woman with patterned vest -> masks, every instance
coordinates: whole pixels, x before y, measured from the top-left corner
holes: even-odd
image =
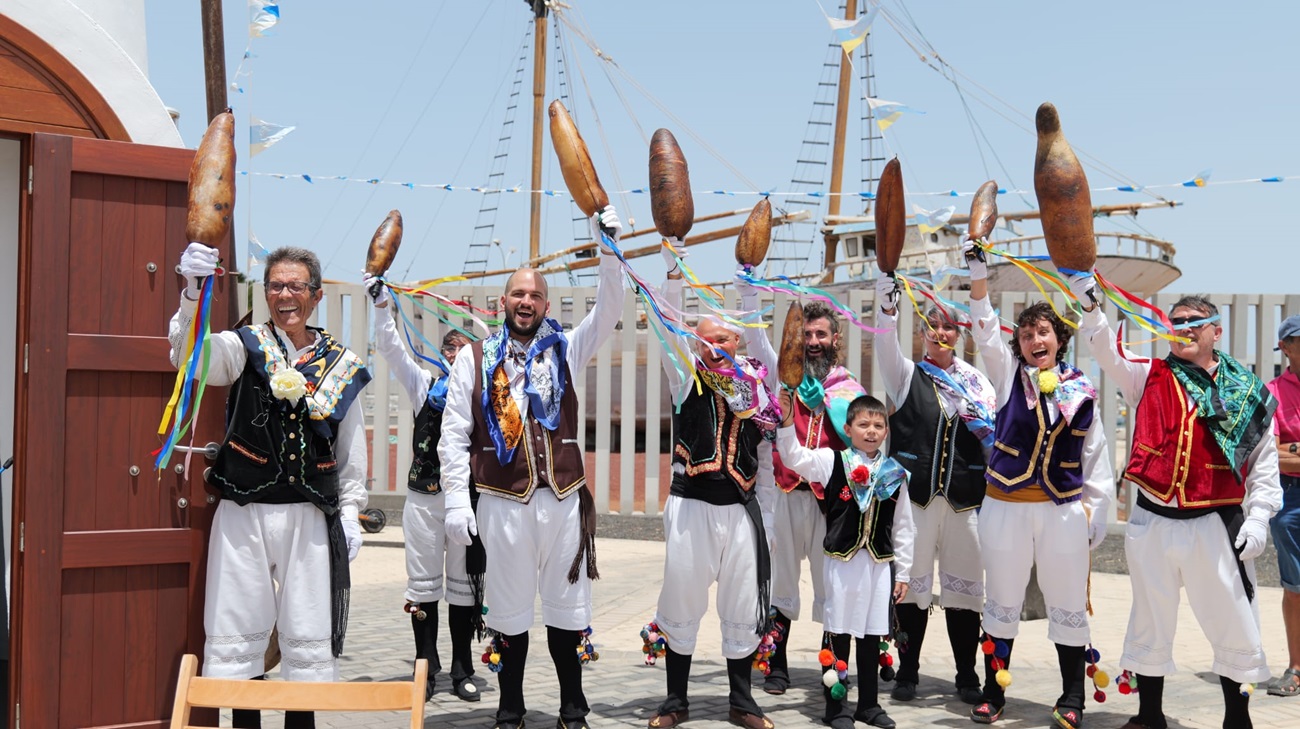
[[[774,496],[771,540],[773,551],[772,604],[775,609],[774,621],[784,636],[776,645],[769,660],[770,671],[763,688],[768,694],[783,695],[790,683],[787,655],[792,624],[801,615],[800,574],[802,562],[808,559],[813,595],[811,617],[814,622],[822,623],[825,597],[823,582],[823,543],[825,536],[823,484],[809,481],[783,464],[777,452],[773,457],[776,484],[781,491]],[[811,302],[803,307],[804,378],[794,399],[794,432],[801,443],[808,448],[829,448],[842,451],[846,446],[840,436],[848,403],[865,392],[852,373],[839,364],[841,339],[839,318],[824,302]]]
[[[540,593],[548,644],[560,687],[558,729],[585,729],[589,708],[582,687],[582,666],[576,650],[591,619],[591,580],[596,577],[594,546],[596,513],[585,479],[584,456],[577,438],[583,415],[579,410],[572,375],[583,370],[621,320],[623,297],[621,268],[614,253],[601,241],[598,285],[594,308],[568,333],[550,317],[549,287],[538,270],[522,268],[509,277],[500,303],[506,325],[487,339],[462,348],[451,370],[439,449],[446,509],[445,532],[453,543],[469,546],[480,527],[490,569],[486,576],[487,626],[500,646],[499,699],[495,726],[512,729],[524,727],[523,682],[535,601]],[[612,205],[590,219],[593,240],[602,241],[605,234],[617,242],[621,225]],[[481,495],[476,514],[469,495],[471,482]]]
[[[1105,437],[1096,409],[1097,392],[1083,372],[1063,361],[1072,332],[1045,301],[1029,306],[1019,314],[1012,341],[1001,341],[999,321],[987,297],[987,266],[967,240],[974,336],[997,397],[995,439],[986,470],[987,487],[978,526],[985,577],[984,633],[993,640],[995,651],[985,656],[986,676],[982,701],[971,710],[976,723],[992,723],[1001,717],[1005,700],[1004,687],[997,682],[998,666],[1009,667],[1030,573],[1035,564],[1048,615],[1048,639],[1056,644],[1062,691],[1053,708],[1053,720],[1064,729],[1080,727],[1084,708],[1085,655],[1090,639],[1088,616],[1089,552],[1105,539],[1107,511],[1115,493],[1113,469],[1106,456]]]
[[[355,558],[362,542],[357,514],[366,505],[366,447],[363,418],[355,399],[371,378],[361,359],[324,330],[306,325],[322,297],[320,263],[314,252],[283,246],[266,258],[264,280],[269,322],[210,335],[208,385],[232,386],[227,403],[228,432],[207,480],[223,492],[211,528],[206,585],[204,675],[225,678],[260,678],[271,630],[278,626],[282,678],[295,681],[336,681],[346,625],[350,560]],[[169,329],[172,362],[176,366],[185,330],[191,326],[201,279],[216,272],[218,251],[193,242],[182,255],[179,269],[189,282]],[[314,728],[314,712],[286,712],[286,729]],[[258,711],[235,710],[233,727],[261,727]]]
[[[758,328],[740,329],[711,316],[702,317],[696,332],[713,346],[679,336],[673,349],[694,354],[699,387],[689,373],[690,364],[673,361],[666,347],[663,351],[663,365],[674,401],[672,487],[664,508],[665,544],[664,580],[654,620],[666,642],[667,695],[649,722],[650,729],[674,727],[689,718],[688,685],[700,622],[707,610],[710,584],[718,582],[716,603],[729,685],[730,722],[751,729],[772,729],[773,725],[753,699],[750,674],[753,654],[766,630],[769,605],[770,557],[756,486],[761,442],[774,438],[780,415],[772,392],[776,384],[776,353]],[[671,268],[663,292],[665,300],[682,309],[682,281],[676,260],[667,255]],[[742,308],[756,310],[757,294],[749,288],[743,292]],[[752,357],[735,354],[742,338]]]
[[[851,446],[841,450],[803,447],[798,441],[790,414],[791,394],[783,389],[781,396],[784,420],[778,435],[778,448],[784,463],[799,473],[826,486],[824,583],[828,586],[823,651],[825,712],[822,721],[833,729],[853,729],[855,720],[884,729],[897,726],[878,702],[879,639],[890,634],[890,605],[907,595],[914,537],[911,502],[908,497],[908,473],[900,463],[880,451],[889,433],[886,408],[878,399],[864,394],[848,404],[845,429]],[[858,707],[850,713],[846,700],[847,670],[851,641],[856,642],[858,681]]]
[[[401,343],[389,304],[392,297],[380,281],[367,275],[362,284],[370,294],[374,308],[376,349],[406,393],[414,411],[412,447],[413,453],[402,520],[407,579],[405,612],[409,613],[415,640],[416,659],[425,658],[429,663],[425,700],[434,694],[436,675],[442,668],[438,651],[438,603],[445,595],[448,605],[448,626],[452,644],[451,676],[454,692],[462,701],[480,701],[480,693],[471,678],[475,672],[471,644],[476,630],[482,627],[483,585],[486,557],[481,541],[476,538],[469,548],[447,543],[445,528],[445,505],[436,446],[440,437],[448,380],[420,367]],[[458,351],[470,338],[453,329],[444,336],[440,352],[449,364],[454,363]],[[477,493],[471,483],[471,501],[477,504]]]
[[[1162,703],[1164,677],[1177,670],[1172,656],[1181,585],[1215,655],[1211,670],[1218,674],[1225,702],[1224,728],[1250,729],[1249,696],[1242,693],[1242,684],[1267,680],[1270,675],[1262,645],[1255,592],[1255,560],[1265,549],[1269,521],[1281,505],[1277,448],[1271,429],[1276,400],[1249,368],[1214,347],[1223,335],[1217,308],[1203,296],[1182,297],[1168,312],[1178,335],[1165,359],[1140,358],[1122,350],[1093,292],[1093,275],[1072,277],[1071,288],[1086,308],[1081,330],[1099,364],[1124,395],[1133,421],[1131,455],[1123,476],[1138,488],[1137,507],[1129,517],[1125,545],[1134,602],[1119,666],[1138,675],[1139,710],[1126,729],[1166,729]]]
[[[892,697],[903,702],[915,699],[919,674],[919,660],[934,594],[933,585],[934,566],[937,556],[940,588],[938,603],[944,610],[947,630],[956,668],[955,687],[962,702],[979,704],[983,697],[975,664],[979,646],[984,589],[977,514],[984,497],[987,456],[993,444],[996,395],[988,378],[958,356],[960,312],[935,305],[925,314],[924,359],[914,364],[900,346],[898,336],[876,336],[875,354],[888,395],[896,410],[890,418],[890,453],[912,474],[908,490],[916,532],[908,595],[897,607],[898,626],[907,638],[898,642],[900,662]],[[876,281],[879,328],[896,329],[899,292],[895,277],[882,274]],[[903,334],[910,353],[911,335]]]

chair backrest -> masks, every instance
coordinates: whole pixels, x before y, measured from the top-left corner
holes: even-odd
[[[413,680],[396,682],[307,682],[238,680],[198,677],[198,657],[187,653],[182,659],[170,729],[195,729],[188,724],[192,707],[311,711],[353,711],[357,712],[410,711],[410,729],[422,728],[428,665],[425,659],[417,659]]]

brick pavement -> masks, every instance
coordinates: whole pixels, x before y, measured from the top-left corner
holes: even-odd
[[[643,666],[638,631],[652,616],[662,577],[663,544],[657,542],[599,539],[598,550],[603,579],[594,586],[594,641],[602,657],[587,669],[585,680],[593,727],[643,727],[664,694],[664,668]],[[355,564],[350,631],[341,670],[346,681],[391,680],[409,675],[413,651],[409,620],[401,610],[405,576],[402,550],[380,545],[400,546],[401,529],[390,527],[378,535],[366,535],[368,543]],[[1208,673],[1209,653],[1189,608],[1182,606],[1176,654],[1181,672],[1166,681],[1165,703],[1171,727],[1186,729],[1219,729],[1222,700],[1216,677]],[[1014,681],[1001,727],[1051,727],[1050,704],[1060,689],[1054,648],[1046,639],[1045,620],[1023,623],[1012,666]],[[950,694],[952,672],[942,618],[930,621],[918,699],[906,705],[891,700],[883,683],[881,702],[901,727],[973,727],[967,707]],[[821,695],[815,656],[821,634],[806,620],[794,624],[790,659],[795,686],[782,697],[768,696],[756,688],[756,698],[778,727],[820,727]],[[714,729],[726,726],[726,667],[719,654],[715,615],[706,616],[692,673],[692,717],[688,729]],[[1128,577],[1094,573],[1092,585],[1094,643],[1102,653],[1102,668],[1114,677],[1130,605]],[[426,727],[491,727],[497,696],[494,677],[482,669],[477,676],[484,700],[476,704],[463,703],[449,693],[450,683],[444,672],[437,695],[427,704]],[[546,650],[544,628],[534,627],[526,693],[529,727],[554,727],[559,694]],[[1257,728],[1300,727],[1300,699],[1267,697],[1261,688],[1252,703],[1252,714]],[[1278,588],[1260,588],[1263,624],[1272,665],[1279,673],[1284,650]],[[1120,727],[1137,708],[1137,698],[1120,696],[1111,685],[1105,705],[1088,702],[1085,727]],[[320,714],[317,726],[345,729],[404,725],[400,717],[377,714]],[[265,725],[270,729],[283,726],[279,716],[268,713]],[[441,655],[446,663],[450,651],[444,628]],[[812,590],[805,574],[805,592]]]

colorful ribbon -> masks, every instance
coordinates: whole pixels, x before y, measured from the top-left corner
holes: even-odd
[[[179,368],[173,391],[158,427],[158,436],[166,436],[162,445],[150,455],[155,456],[155,467],[161,478],[161,471],[166,468],[176,445],[183,438],[197,418],[203,395],[206,388],[210,359],[210,349],[207,345],[210,335],[210,321],[214,276],[207,276],[203,281],[200,293],[197,316],[192,320],[180,353],[180,361],[185,361],[185,366]],[[188,475],[189,460],[187,456],[184,471]]]

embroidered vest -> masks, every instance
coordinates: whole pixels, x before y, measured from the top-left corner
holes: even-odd
[[[413,425],[412,460],[408,475],[408,489],[421,493],[436,494],[441,492],[440,481],[440,463],[437,452],[438,441],[441,433],[443,409],[434,404],[431,386],[430,394],[416,416]]]
[[[862,512],[854,499],[843,499],[838,495],[848,484],[842,458],[836,456],[830,481],[826,484],[825,515],[827,527],[823,547],[826,556],[843,561],[850,561],[863,547],[867,548],[869,556],[876,562],[891,562],[894,557],[892,530],[898,495],[897,491],[888,499],[881,501],[873,497],[867,512]]]
[[[1201,508],[1240,504],[1245,497],[1244,474],[1234,475],[1221,449],[1207,425],[1198,417],[1183,388],[1165,360],[1152,360],[1144,392],[1137,409],[1130,460],[1124,475],[1160,504],[1177,508]]]
[[[482,380],[483,358],[482,340],[472,344],[475,367],[475,384],[472,396],[474,426],[470,436],[470,464],[472,485],[479,491],[527,504],[538,485],[551,488],[559,499],[564,499],[585,484],[585,461],[577,439],[580,412],[567,361],[563,364],[567,386],[562,396],[559,422],[555,431],[546,430],[532,415],[531,408],[523,420],[523,431],[512,461],[504,465],[499,463],[489,432],[486,418],[481,406],[484,384]]]
[[[718,504],[745,503],[751,498],[757,472],[757,449],[761,439],[760,428],[750,419],[740,419],[732,412],[723,396],[706,387],[701,391],[693,387],[682,405],[673,415],[674,440],[672,493],[687,498],[695,498]]]
[[[908,492],[913,503],[925,509],[935,497],[945,497],[954,510],[959,512],[978,507],[984,501],[986,461],[979,439],[965,425],[957,413],[945,417],[935,382],[919,366],[915,366],[907,396],[890,418],[890,455],[911,473]]]
[[[794,424],[796,436],[804,446],[811,449],[830,448],[839,451],[846,447],[836,432],[824,407],[813,413],[796,395],[795,400]],[[788,493],[797,489],[811,489],[819,500],[823,497],[824,485],[819,483],[810,483],[795,472],[785,467],[781,462],[779,454],[774,448],[773,455],[776,483],[783,491]]]
[[[296,368],[307,378],[309,392],[295,406],[274,397],[268,382],[273,361],[283,361],[283,353],[268,326],[241,327],[238,332],[247,352],[247,361],[227,400],[228,436],[206,478],[221,490],[223,495],[241,505],[252,503],[312,503],[329,515],[338,507],[338,465],[334,448],[340,421],[371,377],[358,358],[320,329],[320,341],[312,357]]]
[[[1031,411],[1027,406],[1022,376],[1014,377],[1009,402],[997,413],[994,448],[989,459],[986,475],[988,485],[1009,494],[1027,487],[1041,488],[1054,503],[1061,504],[1080,500],[1084,481],[1081,462],[1085,438],[1094,418],[1095,400],[1087,400],[1080,407],[1071,422],[1060,416],[1051,427],[1046,422],[1045,397],[1040,394],[1038,406]]]

